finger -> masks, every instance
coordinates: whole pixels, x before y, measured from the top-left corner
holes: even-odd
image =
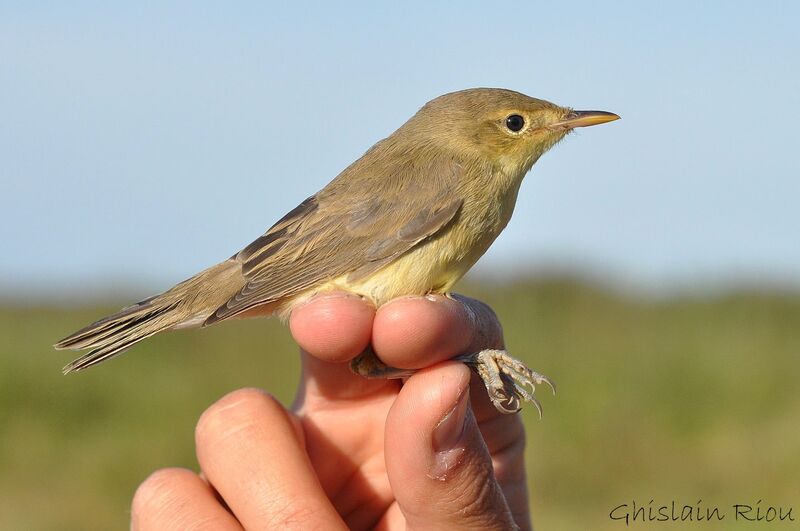
[[[346,362],[365,350],[370,342],[375,308],[357,296],[345,293],[330,293],[313,299],[293,309],[290,321],[290,328],[294,338],[301,347],[302,373],[301,384],[292,410],[299,412],[313,400],[342,400],[374,395],[384,389],[395,391],[398,383],[384,380],[368,380],[353,374]]]
[[[356,295],[340,292],[333,292],[316,297],[292,309],[289,325],[292,335],[301,348],[315,357],[326,362],[342,362],[347,361],[364,351],[369,344],[372,330],[372,323],[375,313],[374,307]]]
[[[493,475],[492,462],[469,405],[470,370],[461,363],[445,362],[430,368],[421,370],[407,380],[387,417],[385,443],[387,473],[398,504],[406,519],[409,529],[509,529],[515,525],[512,516],[501,489]]]
[[[488,305],[480,301],[459,295],[448,297],[440,295],[430,295],[425,297],[407,297],[394,300],[379,309],[373,327],[373,343],[382,360],[389,365],[404,367],[424,367],[460,354],[479,351],[488,348],[503,348],[502,328],[495,314]],[[511,444],[524,445],[524,434],[520,416],[501,414],[489,399],[482,381],[474,376],[471,395],[471,406],[492,454],[503,450],[505,454],[522,455],[522,449]],[[517,482],[521,473],[505,464],[510,460],[498,458],[496,472],[504,484],[508,481]]]
[[[229,394],[210,407],[201,417],[196,428],[196,444],[198,460],[205,476],[222,497],[245,529],[302,528],[345,529],[343,522],[325,495],[306,455],[299,426],[277,401],[262,391],[254,389],[243,389]]]
[[[376,313],[373,326],[372,343],[375,351],[384,363],[394,367],[415,369],[429,366],[458,355],[490,348],[503,348],[502,329],[493,311],[485,304],[474,299],[456,295],[452,297],[431,294],[424,297],[405,297],[393,300],[381,307]]]
[[[217,499],[214,492],[207,483],[192,471],[178,468],[171,468],[157,471],[150,475],[138,488],[133,498],[131,512],[131,529],[135,531],[200,529],[215,530],[241,530],[241,527],[232,514],[227,511]]]
[[[529,521],[529,498],[525,462],[525,432],[521,415],[517,414],[512,415],[500,413],[489,399],[484,383],[477,374],[473,373],[470,388],[470,404],[480,431],[491,457],[495,477],[518,524]]]

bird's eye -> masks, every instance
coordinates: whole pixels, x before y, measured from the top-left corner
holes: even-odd
[[[510,131],[514,132],[518,132],[522,130],[525,125],[525,121],[523,117],[516,114],[514,114],[507,117],[505,121],[506,126]]]

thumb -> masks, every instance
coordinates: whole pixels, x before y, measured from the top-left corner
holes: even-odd
[[[410,529],[517,529],[502,491],[494,475],[491,458],[471,410],[469,396],[470,370],[461,363],[445,362],[416,373],[404,384],[387,417],[385,439],[385,456],[388,476],[394,495]]]

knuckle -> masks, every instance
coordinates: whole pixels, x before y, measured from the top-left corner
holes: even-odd
[[[494,481],[483,481],[476,484],[474,489],[466,490],[458,501],[460,502],[459,507],[460,516],[467,520],[473,520],[485,517],[486,514],[491,511],[492,500],[495,488]]]
[[[202,439],[207,436],[236,431],[252,424],[265,413],[272,414],[280,411],[282,415],[283,408],[277,400],[265,391],[255,388],[244,388],[232,392],[224,396],[211,406],[200,416],[195,431],[197,439]]]
[[[308,506],[304,500],[288,498],[289,499],[273,500],[265,513],[270,515],[267,528],[274,529],[299,529],[297,530],[310,529],[320,525],[318,512]]]
[[[508,525],[514,523],[504,497],[496,481],[493,479],[476,483],[472,488],[465,490],[457,501],[458,511],[457,520],[467,527],[486,529],[509,529]]]
[[[454,298],[460,302],[463,308],[473,335],[472,340],[473,348],[477,349],[494,348],[504,348],[503,331],[502,326],[496,313],[489,305],[479,300],[460,295],[454,295]]]
[[[142,482],[135,492],[132,502],[132,512],[137,514],[158,513],[168,509],[181,486],[187,479],[194,479],[195,474],[187,469],[177,468],[166,468],[155,471]]]

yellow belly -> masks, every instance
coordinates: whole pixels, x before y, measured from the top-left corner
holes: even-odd
[[[404,255],[367,277],[352,281],[345,275],[316,288],[310,293],[305,293],[297,299],[301,300],[316,293],[339,290],[351,292],[367,298],[377,307],[396,297],[411,295],[422,295],[432,292],[446,292],[459,280],[472,264],[459,265],[451,260],[441,241],[435,241],[419,247]],[[299,302],[296,298],[293,303]]]
[[[353,281],[344,275],[295,296],[277,311],[284,317],[288,316],[293,306],[319,293],[334,291],[347,291],[369,299],[377,308],[392,299],[403,296],[447,292],[476,263],[507,224],[513,211],[521,178],[518,178],[502,196],[494,200],[487,198],[472,204],[465,204],[457,221],[442,233],[416,247],[367,277]]]

